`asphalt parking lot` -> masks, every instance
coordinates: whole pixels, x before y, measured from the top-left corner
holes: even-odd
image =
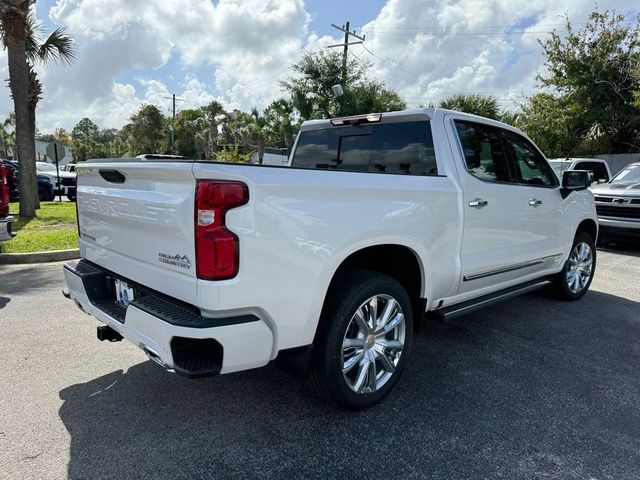
[[[638,479],[640,468],[640,251],[599,251],[597,274],[591,290],[579,303],[560,303],[537,292],[447,323],[429,322],[417,339],[407,373],[387,400],[368,411],[351,413],[335,410],[309,395],[299,381],[273,367],[201,380],[188,380],[162,370],[129,343],[100,343],[95,337],[95,322],[62,297],[62,264],[30,265],[0,268],[0,479],[77,479],[332,478],[375,478]]]

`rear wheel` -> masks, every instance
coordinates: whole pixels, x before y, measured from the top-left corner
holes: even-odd
[[[580,298],[587,292],[592,281],[596,266],[596,248],[593,240],[590,235],[583,232],[577,232],[572,247],[569,257],[562,271],[557,274],[554,279],[553,288],[554,292],[560,299],[572,301]]]
[[[53,200],[54,196],[52,190],[45,187],[40,186],[39,188],[38,186],[38,192],[39,200],[42,201],[49,201]]]
[[[344,274],[331,290],[322,317],[314,348],[314,353],[308,385],[320,396],[340,406],[352,409],[366,408],[382,400],[390,391],[398,380],[410,353],[413,330],[413,319],[410,300],[403,286],[393,278],[379,273],[360,270],[355,270]]]

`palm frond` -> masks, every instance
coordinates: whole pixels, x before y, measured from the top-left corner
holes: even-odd
[[[25,21],[26,31],[26,45],[25,52],[28,59],[33,63],[36,59],[42,36],[42,25],[33,12],[30,12]]]
[[[51,33],[44,42],[39,45],[37,52],[37,56],[38,60],[47,65],[54,63],[58,61],[69,64],[76,60],[77,56],[74,40],[72,36],[66,33],[66,27],[59,27]]]

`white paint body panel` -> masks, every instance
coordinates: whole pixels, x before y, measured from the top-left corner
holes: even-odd
[[[259,317],[266,331],[241,333],[253,336],[251,346],[226,339],[224,373],[267,363],[281,350],[312,343],[329,283],[340,264],[351,254],[369,246],[392,244],[408,247],[417,257],[423,277],[421,297],[427,299],[427,309],[463,301],[559,270],[566,260],[577,225],[584,219],[597,219],[591,193],[578,191],[562,201],[559,189],[530,189],[520,186],[486,185],[467,174],[456,138],[448,119],[456,117],[512,128],[482,118],[439,110],[425,110],[431,120],[439,177],[393,175],[230,164],[147,161],[91,163],[78,168],[78,198],[81,257],[124,277],[200,308],[204,317],[251,313]],[[238,180],[249,186],[249,203],[227,213],[227,227],[238,235],[240,242],[240,268],[237,277],[224,281],[202,281],[195,277],[194,228],[194,195],[196,179]],[[127,314],[126,328],[136,328],[129,336],[143,335],[166,355],[167,338],[180,334],[172,325],[157,326],[138,311]],[[543,266],[464,285],[461,278],[467,273],[475,273],[559,253],[558,259]],[[123,185],[109,184],[97,174],[99,168],[120,170],[127,179]],[[158,262],[160,253],[189,257],[192,268],[181,268]],[[476,196],[488,199],[490,208],[478,210],[466,206]],[[544,207],[536,210],[527,204],[533,194],[544,196]],[[256,352],[248,363],[230,349],[237,348],[245,352],[250,349]],[[88,303],[80,291],[70,284],[71,295],[85,307]],[[121,331],[122,324],[92,311],[102,321]]]

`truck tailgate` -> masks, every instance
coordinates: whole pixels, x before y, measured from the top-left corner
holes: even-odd
[[[128,160],[120,162],[102,162],[98,161],[77,167],[78,177],[77,205],[81,256],[86,259],[119,275],[190,303],[196,300],[196,282],[194,246],[194,206],[195,182],[190,161],[158,161]]]

